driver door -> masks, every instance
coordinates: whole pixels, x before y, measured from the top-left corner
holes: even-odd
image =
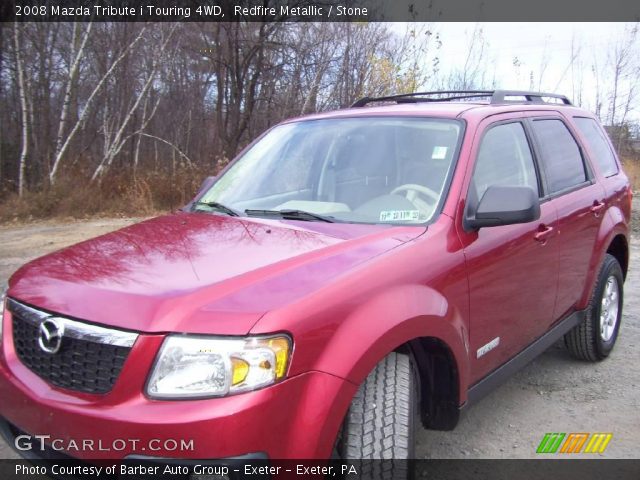
[[[471,382],[476,382],[519,352],[546,330],[553,314],[558,282],[558,261],[557,214],[551,202],[542,202],[540,219],[529,223],[480,228],[476,231],[465,231],[461,221],[459,226],[467,265],[470,296],[470,332]],[[471,156],[475,159],[465,201],[465,215],[475,207],[488,187],[492,185],[507,186],[530,186],[542,197],[542,184],[524,123],[518,117],[502,121],[485,121],[478,130]]]

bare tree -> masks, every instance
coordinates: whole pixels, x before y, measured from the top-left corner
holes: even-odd
[[[135,94],[133,102],[118,126],[108,115],[105,115],[103,128],[105,140],[103,144],[104,152],[102,159],[94,171],[90,181],[94,181],[104,174],[106,170],[112,163],[114,159],[120,152],[125,144],[136,133],[129,135],[125,135],[125,131],[139,107],[142,101],[146,99],[150,88],[157,75],[158,69],[164,57],[165,49],[172,38],[177,24],[173,24],[163,40],[161,42],[159,48],[154,50],[154,57],[146,74],[146,78],[142,87],[139,92]],[[147,119],[146,124],[151,119]]]
[[[22,146],[19,160],[18,193],[20,197],[24,194],[25,186],[25,176],[26,166],[29,149],[29,120],[27,101],[28,92],[27,91],[27,82],[25,75],[22,54],[20,28],[17,21],[14,24],[14,39],[15,57],[18,81],[18,89],[20,101],[21,118],[22,126]]]
[[[84,106],[75,124],[66,137],[55,157],[49,176],[50,183],[54,184],[61,161],[71,142],[78,131],[82,123],[85,119],[94,99],[117,66],[129,53],[142,37],[146,27],[143,27],[133,41],[126,46],[113,62],[105,73],[100,79],[85,102]]]
[[[60,158],[64,142],[64,136],[69,118],[69,111],[71,104],[72,93],[77,84],[80,61],[83,57],[87,41],[90,35],[93,23],[88,22],[80,41],[80,22],[75,22],[73,30],[73,41],[70,56],[69,66],[65,89],[64,98],[60,114],[55,144],[54,157],[57,161],[53,167],[57,169],[58,158]],[[55,177],[55,173],[50,178],[52,182]]]
[[[610,95],[608,118],[608,125],[622,127],[635,102],[637,91],[637,79],[640,72],[640,63],[638,59],[640,52],[638,41],[638,24],[634,24],[631,28],[626,28],[621,38],[615,40],[609,51],[608,62],[612,72],[612,88]],[[622,140],[622,128],[618,128],[618,134],[616,140],[618,149],[620,149]]]
[[[433,25],[413,23],[403,32],[384,23],[88,23],[58,23],[0,24],[0,172],[0,196],[50,185],[63,191],[67,174],[80,182],[93,178],[104,186],[109,175],[136,188],[143,180],[205,169],[211,172],[223,165],[254,137],[286,117],[347,106],[360,97],[421,90],[452,89],[507,88],[480,23],[468,29],[461,54],[445,57],[440,54],[443,39]],[[564,81],[577,104],[595,102],[595,112],[615,128],[614,143],[621,145],[622,133],[630,131],[639,100],[640,52],[636,27],[629,25],[601,48],[591,48],[573,38],[570,56],[562,61],[560,53],[546,43],[541,57],[533,59],[523,51],[508,67],[521,84],[540,90],[560,88]],[[550,65],[561,61],[561,78],[551,78]]]
[[[475,24],[473,30],[467,34],[467,45],[465,49],[466,53],[464,57],[464,61],[461,66],[452,68],[445,80],[445,84],[440,86],[441,89],[465,90],[477,89],[483,87],[486,82],[486,71],[488,64],[486,53],[488,46],[481,24]]]
[[[545,37],[545,41],[543,51],[540,59],[540,63],[538,69],[538,75],[537,90],[542,92],[543,88],[543,79],[545,74],[548,67],[549,61],[550,60],[549,56],[548,43],[549,37]]]
[[[581,59],[581,49],[576,39],[576,38],[574,33],[571,40],[571,56],[574,60],[571,64],[571,73],[572,99],[579,105],[583,105],[583,93],[584,83],[583,72],[584,66]]]

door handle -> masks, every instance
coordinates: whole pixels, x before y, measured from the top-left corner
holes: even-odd
[[[538,228],[538,232],[534,235],[534,239],[544,245],[548,239],[553,233],[555,228],[547,226],[543,224]]]
[[[598,216],[601,211],[605,207],[605,203],[604,202],[595,200],[590,210],[595,216]]]

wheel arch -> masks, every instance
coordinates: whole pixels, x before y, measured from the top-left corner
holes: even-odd
[[[629,248],[627,239],[625,235],[618,233],[613,238],[610,242],[606,252],[616,258],[621,267],[623,274],[623,278],[626,279],[629,263]]]
[[[410,351],[418,363],[424,365],[424,356],[433,355],[447,361],[448,368],[454,371],[456,400],[459,405],[465,402],[469,376],[468,353],[468,330],[463,312],[448,302],[444,296],[432,288],[421,285],[403,285],[388,290],[366,302],[344,319],[326,344],[327,346],[313,362],[312,369],[329,373],[348,380],[356,385],[360,385],[366,377],[385,356],[394,351]]]
[[[377,361],[372,364],[362,380],[375,369],[376,365],[391,353],[395,352],[407,354],[412,357],[418,376],[418,385],[420,420],[425,428],[436,430],[453,430],[460,419],[460,405],[465,402],[461,398],[461,371],[460,366],[451,347],[443,339],[432,336],[424,336],[410,339],[383,354]]]
[[[425,408],[421,408],[423,422],[431,428],[450,429],[456,424],[458,407],[465,403],[469,378],[467,310],[465,301],[459,306],[450,303],[437,289],[414,283],[408,283],[377,291],[364,302],[358,304],[338,321],[326,322],[327,313],[323,312],[314,329],[307,334],[297,335],[294,327],[290,330],[296,343],[290,372],[294,375],[310,371],[322,372],[345,381],[339,394],[342,399],[332,407],[332,415],[323,428],[331,435],[337,436],[356,390],[381,360],[394,351],[410,353],[414,359],[423,385],[446,385],[445,391],[432,402],[425,400]]]
[[[597,280],[597,276],[603,261],[606,254],[611,254],[617,259],[621,266],[623,273],[623,278],[626,278],[629,264],[629,255],[628,236],[629,228],[622,211],[618,208],[610,208],[606,213],[602,221],[598,235],[594,246],[586,282],[582,297],[577,306],[578,309],[583,309],[587,307]]]
[[[421,422],[424,428],[436,430],[450,430],[454,429],[460,418],[461,392],[460,368],[453,351],[447,343],[438,337],[429,336],[412,338],[390,350],[380,357],[378,361],[373,364],[362,380],[370,373],[375,370],[377,364],[391,353],[395,352],[407,354],[412,357],[418,376],[419,413]],[[350,404],[355,395],[357,387],[349,394],[349,404],[343,404],[343,408],[336,408],[338,422],[333,427],[332,432],[342,431],[344,419],[347,415]],[[466,388],[464,391],[466,399]]]
[[[459,366],[451,349],[444,341],[436,337],[420,337],[412,340],[402,347],[410,350],[419,373],[420,380],[419,384],[421,421],[425,428],[439,430],[451,430],[458,424],[460,413],[461,395]]]

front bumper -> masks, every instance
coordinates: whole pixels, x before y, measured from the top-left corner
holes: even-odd
[[[320,372],[305,373],[264,389],[223,398],[181,401],[158,401],[147,398],[143,393],[145,379],[162,339],[162,335],[141,335],[134,346],[112,391],[105,395],[80,394],[52,387],[24,366],[16,356],[10,341],[10,322],[4,322],[9,325],[2,338],[3,347],[0,356],[0,416],[17,429],[32,435],[47,435],[47,445],[55,439],[62,453],[81,460],[118,460],[135,455],[180,459],[211,459],[242,456],[250,452],[259,452],[273,459],[308,459],[329,457],[341,422],[357,387],[348,381]]]

